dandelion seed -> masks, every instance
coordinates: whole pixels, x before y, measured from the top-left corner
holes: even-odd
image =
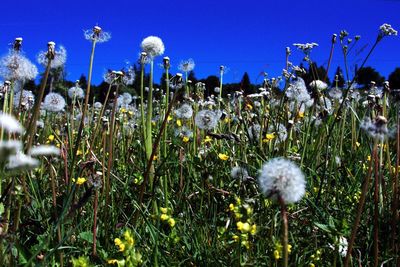
[[[165,49],[164,45],[162,41],[159,37],[154,36],[151,36],[147,37],[142,41],[141,46],[142,51],[146,53],[150,58],[154,58],[154,57],[162,55],[164,53]]]
[[[258,178],[261,190],[268,197],[276,198],[277,194],[281,197],[285,203],[292,203],[297,202],[304,196],[305,192],[305,184],[306,184],[304,175],[298,166],[293,162],[283,158],[274,158],[269,161],[263,165],[260,176]]]
[[[24,129],[18,120],[17,120],[12,116],[11,115],[0,112],[0,128],[4,129],[6,132],[11,133],[19,133],[19,134],[23,133]]]
[[[195,119],[195,123],[197,127],[201,129],[210,130],[214,128],[217,124],[222,114],[222,112],[218,110],[217,111],[205,110],[201,110],[196,114]]]
[[[66,104],[65,100],[60,94],[56,93],[49,93],[45,98],[43,104],[43,108],[48,111],[53,112],[58,112],[63,111]]]

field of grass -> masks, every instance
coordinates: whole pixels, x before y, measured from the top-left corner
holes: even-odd
[[[45,94],[51,70],[65,63],[65,51],[51,42],[39,58],[45,70],[39,91],[33,93],[22,89],[21,84],[37,75],[37,70],[20,52],[22,39],[16,39],[12,51],[1,61],[0,72],[6,82],[1,86],[0,149],[0,266],[399,266],[399,171],[400,163],[399,106],[400,92],[391,88],[389,83],[377,84],[373,82],[366,88],[357,87],[357,73],[340,89],[335,81],[329,86],[311,68],[314,81],[307,85],[301,77],[304,71],[290,62],[290,48],[287,52],[287,67],[281,78],[265,80],[256,93],[246,95],[239,88],[235,91],[224,91],[224,66],[220,70],[220,84],[213,95],[206,96],[203,83],[194,84],[187,80],[187,74],[194,65],[190,60],[181,66],[183,74],[170,74],[170,58],[163,58],[163,71],[167,80],[165,87],[153,88],[154,61],[165,52],[161,39],[152,36],[142,40],[141,71],[137,77],[130,69],[110,72],[104,76],[110,86],[103,104],[89,97],[95,51],[97,43],[106,41],[109,37],[100,27],[84,33],[92,45],[87,88],[81,89],[79,83],[65,92]],[[384,46],[384,39],[398,33],[386,24],[381,26],[375,43],[361,67],[378,44]],[[343,53],[346,67],[347,33],[343,31],[339,36],[333,36],[331,45]],[[294,44],[305,56],[306,63],[312,65],[311,49],[317,44]],[[125,88],[135,80],[141,80],[136,97],[126,92]],[[145,83],[144,71],[150,72],[150,83]]]

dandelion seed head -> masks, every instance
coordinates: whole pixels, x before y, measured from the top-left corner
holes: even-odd
[[[335,88],[330,89],[328,93],[328,94],[332,99],[336,99],[337,100],[341,99],[343,94],[341,89],[335,87]]]
[[[384,23],[384,24],[380,26],[379,31],[379,36],[383,37],[386,36],[396,36],[398,35],[398,31],[393,28],[390,24]]]
[[[164,45],[162,41],[159,37],[155,36],[151,36],[144,38],[141,44],[141,48],[143,52],[144,52],[151,58],[162,55],[164,53],[165,49]]]
[[[382,141],[386,139],[389,135],[389,131],[387,127],[387,120],[385,117],[381,116],[377,116],[373,122],[369,117],[365,117],[361,123],[360,128],[364,130],[370,136],[375,139]]]
[[[43,104],[43,108],[48,111],[53,112],[59,112],[64,110],[66,104],[65,100],[60,94],[56,93],[49,93],[45,98]]]
[[[58,68],[64,65],[65,65],[67,58],[67,53],[66,49],[62,46],[60,46],[59,49],[54,51],[54,57],[51,61],[50,67],[54,69],[54,68]],[[38,63],[44,66],[47,66],[48,62],[48,51],[42,51],[38,53],[37,59]],[[53,42],[49,42],[49,44],[55,45]]]
[[[214,128],[217,124],[222,114],[222,112],[218,110],[217,111],[207,110],[201,110],[196,114],[195,119],[195,125],[201,129],[210,130]]]
[[[111,39],[111,34],[108,32],[103,31],[100,26],[94,26],[92,29],[84,30],[84,35],[85,39],[92,42],[94,41],[98,43],[101,43],[106,42]]]
[[[245,168],[236,166],[231,169],[231,173],[230,174],[233,179],[234,179],[243,180],[241,181],[247,180],[249,176],[247,170]]]
[[[17,152],[22,150],[22,142],[18,140],[7,140],[5,141],[0,141],[0,162],[2,162],[8,157],[13,154],[17,153]]]
[[[282,198],[285,203],[293,203],[297,202],[304,196],[305,192],[305,177],[303,173],[299,167],[293,162],[289,160],[282,158],[274,158],[265,163],[262,168],[261,173],[258,179],[261,191],[267,196],[275,199],[278,195]]]
[[[261,128],[260,124],[255,124],[249,127],[248,128],[248,133],[250,140],[258,140],[260,137],[261,132]]]
[[[310,87],[319,91],[321,91],[327,89],[328,85],[324,82],[320,80],[316,80],[312,81],[309,85]]]
[[[59,156],[60,154],[60,149],[54,146],[50,145],[41,145],[39,146],[34,146],[29,152],[30,156],[36,157],[39,156]]]
[[[268,133],[275,133],[276,135],[276,137],[275,142],[278,144],[285,141],[287,138],[287,130],[285,126],[283,124],[279,123],[275,125],[270,125],[268,128]]]
[[[12,116],[8,114],[0,112],[0,128],[1,128],[7,132],[10,133],[18,133],[20,134],[24,132],[24,129],[18,120],[17,120]]]
[[[83,89],[77,85],[76,85],[73,87],[69,88],[68,93],[69,98],[74,99],[83,99],[85,94],[84,93]]]
[[[14,101],[13,103],[14,107],[18,108],[20,106],[24,108],[25,110],[29,110],[33,107],[35,99],[35,97],[32,92],[33,91],[23,90],[14,94]]]
[[[10,155],[8,159],[8,163],[6,164],[6,168],[10,170],[19,170],[23,171],[26,170],[30,170],[37,167],[39,164],[39,160],[35,159],[28,155],[25,155],[23,152],[19,151],[14,155]]]
[[[181,61],[178,67],[179,70],[183,72],[189,72],[193,70],[195,66],[195,62],[190,58],[191,59]]]
[[[193,111],[192,107],[188,104],[184,104],[179,108],[174,111],[176,112],[174,112],[177,117],[183,119],[191,119],[193,115]]]
[[[6,80],[15,81],[19,80],[24,82],[30,80],[34,80],[38,74],[38,69],[30,60],[25,57],[19,52],[13,51],[15,50],[11,50],[8,54],[0,59],[0,77],[2,77]]]

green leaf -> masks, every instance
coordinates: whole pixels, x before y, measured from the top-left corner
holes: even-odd
[[[322,224],[315,222],[314,224],[319,228],[324,231],[328,233],[331,233],[331,231],[328,225]]]
[[[91,231],[87,231],[85,232],[81,232],[78,236],[79,238],[84,240],[85,241],[86,241],[91,244],[93,243],[93,233]]]
[[[4,212],[4,205],[1,201],[0,204],[0,217]]]

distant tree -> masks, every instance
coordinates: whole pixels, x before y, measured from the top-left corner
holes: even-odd
[[[391,89],[400,89],[400,69],[398,66],[389,76],[389,84]]]
[[[34,80],[29,80],[31,81],[27,81],[24,85],[24,89],[26,90],[35,91],[37,90],[37,87]]]
[[[336,86],[336,76],[338,80],[337,81],[337,86],[341,88],[343,88],[345,84],[345,81],[342,69],[338,66],[335,73],[334,78],[334,82],[333,86]]]
[[[309,67],[306,73],[301,74],[300,77],[304,80],[306,85],[309,86],[310,83],[315,80],[322,80],[326,77],[327,73],[326,69],[322,66],[319,66],[319,68],[315,62],[313,62]],[[325,82],[329,85],[330,85],[330,81],[328,77],[327,80]],[[299,65],[302,67],[302,64]]]
[[[193,70],[189,72],[188,76],[188,80],[192,81],[192,84],[196,84],[198,81],[198,80],[195,75],[194,71]]]
[[[206,96],[208,96],[215,93],[214,92],[215,87],[219,87],[219,79],[218,77],[214,75],[210,75],[205,79],[199,80],[204,83],[205,83],[206,87],[205,97]]]
[[[85,91],[87,88],[87,79],[85,75],[83,74],[82,73],[79,79],[79,81],[80,87],[84,89]]]
[[[356,79],[358,83],[358,84],[366,86],[368,86],[372,80],[373,81],[376,82],[377,85],[379,85],[383,83],[385,79],[383,79],[385,78],[378,73],[374,68],[370,67],[363,67],[358,70]]]
[[[241,80],[240,85],[240,89],[244,91],[245,95],[253,93],[253,88],[250,82],[250,80],[249,76],[247,72],[245,72]]]

